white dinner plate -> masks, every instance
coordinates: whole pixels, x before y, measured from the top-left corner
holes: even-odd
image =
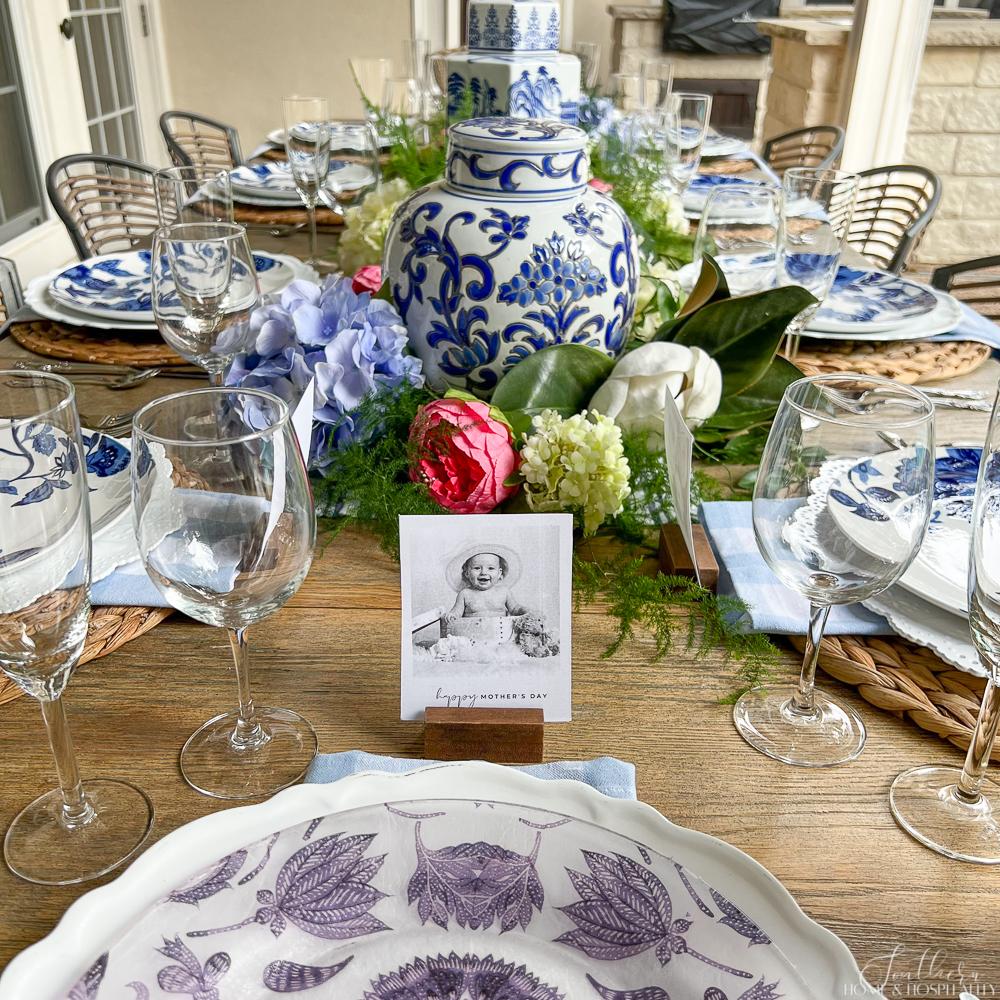
[[[13,959],[0,980],[0,1000],[51,1000],[73,996],[161,996],[162,991],[257,1000],[291,993],[368,1000],[503,997],[513,1000],[601,1000],[753,997],[757,1000],[874,996],[844,943],[805,915],[776,879],[746,854],[712,837],[676,826],[645,804],[608,798],[577,781],[545,781],[496,764],[439,764],[404,775],[360,774],[329,785],[304,785],[285,790],[265,803],[210,814],[162,838],[115,880],[75,901],[51,935]]]
[[[253,165],[241,165],[230,172],[233,194],[241,199],[247,196],[257,199],[267,200],[269,204],[292,206],[302,204],[288,162],[265,162]],[[375,178],[371,170],[362,164],[340,160],[331,160],[328,181],[332,188],[347,191],[358,190],[373,182]]]
[[[872,268],[857,268],[841,264],[831,288],[810,324],[812,330],[839,333],[867,333],[898,328],[902,324],[927,316],[936,308],[937,301],[931,289],[916,282]]]
[[[749,143],[745,140],[730,136],[709,133],[705,137],[702,148],[702,158],[723,157],[730,157],[742,153],[746,153],[749,149]]]
[[[276,129],[269,132],[266,137],[267,142],[273,146],[283,149],[285,148],[286,133],[285,129]],[[391,138],[379,135],[378,140],[381,147],[386,148],[391,145]],[[364,147],[360,145],[355,147],[358,151],[362,151]]]
[[[935,451],[935,478],[930,525],[917,555],[898,584],[938,608],[968,618],[967,586],[972,510],[982,446],[939,446]],[[913,486],[908,480],[908,466],[912,461],[912,448],[888,452],[856,464],[835,482],[828,495],[828,509],[840,530],[867,552],[880,552],[889,539],[886,535],[887,512],[913,496]]]
[[[936,306],[928,314],[904,321],[893,327],[868,331],[862,329],[849,333],[841,333],[817,330],[809,326],[802,331],[802,336],[810,339],[827,340],[849,340],[863,342],[882,342],[920,340],[953,331],[960,323],[962,318],[961,308],[957,300],[947,293],[931,289],[937,301]]]

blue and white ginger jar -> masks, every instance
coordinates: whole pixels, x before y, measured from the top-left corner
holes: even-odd
[[[450,126],[446,176],[414,193],[396,209],[386,242],[385,269],[394,299],[429,382],[435,387],[456,386],[488,397],[506,371],[533,352],[554,344],[584,344],[616,357],[622,352],[634,313],[638,279],[638,251],[634,233],[625,213],[614,201],[588,186],[589,164],[585,134],[579,127],[552,120],[476,118]]]

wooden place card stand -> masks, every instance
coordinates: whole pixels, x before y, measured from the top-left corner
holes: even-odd
[[[660,569],[666,574],[696,578],[700,575],[701,585],[712,592],[716,591],[719,575],[719,568],[709,541],[703,527],[697,523],[692,526],[694,546],[698,567],[697,575],[679,526],[675,523],[661,525],[659,552]]]
[[[483,760],[498,763],[516,764],[539,763],[543,760],[544,738],[544,714],[542,709],[508,708],[463,708],[427,707],[425,711],[424,754],[426,758],[440,760]]]

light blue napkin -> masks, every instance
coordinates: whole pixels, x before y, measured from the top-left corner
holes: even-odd
[[[959,324],[954,331],[928,338],[932,341],[943,342],[963,340],[971,340],[987,344],[995,350],[1000,350],[1000,327],[990,319],[978,313],[964,303],[960,303],[962,318]]]
[[[720,569],[718,593],[738,596],[751,608],[752,631],[785,634],[805,634],[809,616],[809,604],[805,598],[785,586],[768,567],[759,552],[752,525],[751,502],[707,502],[700,507],[700,520],[709,538]],[[825,634],[890,635],[894,632],[884,619],[858,604],[844,606],[834,606],[831,610]]]
[[[578,761],[560,761],[515,768],[536,777],[547,779],[571,779],[581,781],[610,797],[636,800],[635,769],[633,764],[607,755],[590,760]],[[304,779],[305,783],[330,783],[363,771],[381,771],[394,774],[406,774],[435,761],[389,757],[355,750],[350,751],[318,755],[309,767]]]
[[[139,560],[118,568],[102,580],[94,582],[91,587],[91,603],[95,606],[127,606],[170,607],[169,603],[155,586]]]

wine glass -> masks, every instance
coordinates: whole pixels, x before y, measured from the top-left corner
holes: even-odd
[[[343,202],[360,200],[366,192],[377,185],[380,179],[378,136],[374,125],[367,121],[334,121],[329,123],[330,135],[330,165],[324,199],[332,210],[342,215],[345,209]]]
[[[581,84],[584,91],[589,94],[593,93],[597,85],[600,73],[601,47],[599,43],[593,42],[576,42],[573,51],[580,61],[581,67]]]
[[[393,76],[393,64],[391,59],[383,58],[349,58],[349,66],[365,107],[367,117],[373,121],[377,118],[380,101],[385,89],[385,81]]]
[[[233,357],[247,349],[253,338],[248,319],[259,302],[259,286],[253,257],[244,226],[225,223],[182,223],[158,230],[154,238],[151,266],[152,290],[152,309],[158,329],[165,342],[183,357],[206,370],[212,385],[220,385],[224,370]]]
[[[673,74],[673,65],[670,61],[663,59],[644,59],[640,66],[640,77],[642,81],[643,95],[643,107],[653,109],[664,107],[668,104],[672,96]]]
[[[422,96],[420,84],[417,79],[410,77],[394,77],[386,80],[382,96],[381,107],[383,119],[392,124],[413,123],[419,118],[422,108]]]
[[[188,222],[213,222],[234,223],[233,203],[229,171],[208,167],[187,165],[157,169],[154,174],[154,187],[159,223],[161,227]]]
[[[307,211],[309,223],[309,264],[314,267],[319,264],[317,246],[316,207],[327,178],[330,155],[329,145],[330,139],[328,103],[324,98],[287,97],[283,99],[286,156],[294,183]]]
[[[930,764],[905,771],[894,780],[890,792],[891,811],[899,824],[917,840],[941,854],[956,859],[984,864],[1000,864],[1000,784],[985,774],[1000,723],[1000,531],[1000,397],[994,407],[980,465],[972,521],[969,584],[969,621],[972,638],[988,678],[975,728],[963,767]]]
[[[778,283],[782,285],[801,285],[811,292],[818,301],[798,314],[789,327],[786,338],[786,353],[794,357],[800,331],[808,324],[828,293],[836,276],[842,251],[848,234],[858,190],[859,177],[855,174],[830,169],[803,167],[787,169],[782,181],[783,191],[778,239]]]
[[[783,762],[811,767],[834,766],[856,758],[865,744],[865,726],[853,708],[815,690],[814,683],[820,642],[831,606],[862,602],[882,592],[902,575],[919,549],[929,518],[934,477],[933,406],[921,391],[880,377],[831,374],[796,380],[785,391],[764,450],[753,496],[753,528],[762,557],[783,584],[807,598],[810,604],[806,649],[797,688],[779,687],[749,691],[734,706],[734,722],[742,737],[761,752]],[[866,488],[866,470],[873,468],[893,470],[896,489]]]
[[[700,166],[702,148],[711,115],[712,97],[706,94],[678,92],[672,94],[659,111],[661,133],[663,137],[664,168],[667,176],[679,195],[683,196],[684,192]]]
[[[626,114],[647,111],[645,103],[645,89],[643,81],[639,74],[613,73],[609,80],[609,95],[614,105],[615,109]]]
[[[152,826],[153,806],[144,792],[128,782],[107,778],[81,780],[61,696],[85,645],[90,611],[91,531],[86,460],[83,451],[73,385],[58,375],[3,370],[0,374],[0,537],[0,668],[27,694],[38,700],[54,757],[59,787],[28,804],[11,823],[4,841],[4,858],[13,873],[34,883],[62,886],[99,877],[133,856],[144,842]]]
[[[747,186],[721,187],[711,192],[701,213],[694,246],[694,266],[699,269],[706,251],[713,256],[725,275],[730,291],[735,295],[743,295],[771,288],[776,282],[776,248],[779,219],[779,191],[771,186]]]
[[[315,535],[314,506],[303,459],[291,426],[288,406],[274,395],[260,390],[210,388],[174,394],[151,402],[138,412],[133,423],[133,521],[141,558],[151,579],[170,605],[201,622],[228,629],[235,664],[239,707],[206,721],[184,744],[179,760],[184,779],[197,790],[217,798],[244,799],[268,795],[298,780],[316,753],[317,739],[311,724],[292,710],[255,705],[250,691],[247,629],[281,608],[298,589],[311,564]]]

